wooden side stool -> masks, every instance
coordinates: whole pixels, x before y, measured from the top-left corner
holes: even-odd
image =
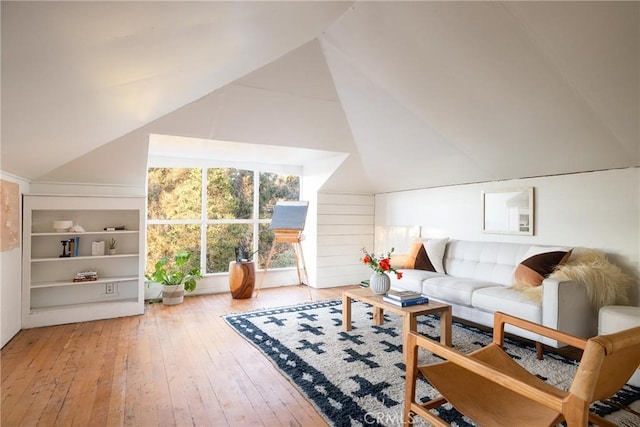
[[[255,282],[255,269],[254,262],[249,261],[239,262],[232,261],[229,265],[229,282],[231,295],[235,299],[242,299],[251,298],[254,290]]]

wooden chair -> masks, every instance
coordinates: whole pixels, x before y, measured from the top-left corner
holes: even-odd
[[[587,426],[589,421],[596,425],[613,426],[616,425],[590,412],[589,407],[593,402],[611,397],[626,383],[640,363],[640,326],[613,334],[594,337],[587,340],[498,312],[495,316],[492,343],[467,355],[412,332],[408,336],[408,353],[404,413],[404,421],[410,425],[417,414],[436,426],[446,426],[450,425],[428,410],[449,402],[460,412],[482,426],[552,426],[565,420],[569,426]],[[504,327],[506,323],[549,337],[583,350],[583,354],[569,391],[561,390],[538,378],[522,367],[503,351]],[[416,383],[418,372],[422,373],[442,395],[424,404],[416,402]],[[418,348],[424,348],[447,360],[429,366],[417,367]]]

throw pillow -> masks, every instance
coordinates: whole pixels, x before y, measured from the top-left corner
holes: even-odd
[[[409,252],[406,256],[405,263],[402,268],[417,269],[441,273],[445,273],[443,262],[444,254],[448,238],[442,239],[429,239],[422,242],[418,242],[412,243]]]
[[[406,268],[405,265],[409,263],[408,259],[409,255],[407,254],[392,254],[390,259],[390,263],[391,267],[395,269],[399,269]]]
[[[436,272],[443,274],[445,274],[445,269],[443,263],[446,246],[450,238],[442,238],[440,239],[427,239],[424,243],[427,255]]]
[[[514,279],[516,283],[531,286],[540,286],[543,280],[551,274],[557,266],[565,264],[568,260],[573,250],[565,248],[549,248],[533,246],[528,251],[524,259],[516,268],[514,272]]]
[[[406,258],[403,268],[410,269],[414,269],[430,271],[434,272],[436,271],[428,256],[424,246],[422,242],[415,242],[417,243],[412,243]]]

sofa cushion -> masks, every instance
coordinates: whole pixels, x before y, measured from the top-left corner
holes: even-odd
[[[440,277],[445,276],[439,273],[424,270],[406,269],[399,269],[398,271],[403,272],[402,279],[397,279],[395,275],[390,275],[391,281],[391,287],[394,289],[405,290],[409,290],[422,293],[424,280],[434,277]]]
[[[571,254],[571,249],[565,248],[549,248],[533,246],[527,251],[524,260],[519,263],[514,272],[514,283],[523,284],[531,286],[540,286],[543,280],[551,274],[557,266],[565,264],[568,260]]]
[[[422,291],[425,294],[434,298],[456,304],[471,306],[472,302],[472,294],[477,290],[488,287],[503,287],[493,282],[482,281],[474,279],[464,278],[449,276],[440,276],[438,277],[431,277],[424,281]]]
[[[498,283],[505,286],[510,286],[513,282],[513,276],[514,270],[518,264],[524,257],[531,245],[515,243],[489,242],[479,242],[456,240],[451,240],[447,246],[444,262],[447,274],[458,277],[463,277]]]
[[[511,288],[499,286],[498,287],[486,288],[480,289],[473,293],[472,302],[473,308],[492,313],[499,311],[532,321],[541,324],[542,322],[542,305],[534,302],[521,293]]]

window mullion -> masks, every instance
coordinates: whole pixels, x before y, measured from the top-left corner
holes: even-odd
[[[260,214],[259,216],[260,176],[260,170],[254,170],[254,180],[253,203],[253,245],[252,252],[256,252],[259,247],[259,222]],[[257,260],[257,256],[254,258]],[[257,267],[257,261],[256,264]]]
[[[201,230],[201,244],[200,271],[206,274],[207,270],[206,266],[208,253],[207,252],[207,195],[208,191],[207,184],[208,168],[204,167],[202,168],[201,187],[201,216],[200,220]]]

